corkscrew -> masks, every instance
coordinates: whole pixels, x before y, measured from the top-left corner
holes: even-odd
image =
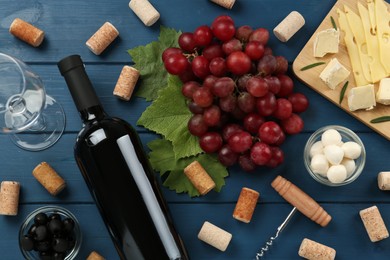
[[[287,225],[295,213],[296,213],[297,209],[295,206],[283,222],[277,229],[275,236],[271,236],[269,239],[261,249],[256,254],[256,260],[260,260],[269,249],[270,251],[270,247],[274,244],[273,243],[279,235]]]
[[[294,214],[298,210],[304,215],[323,227],[327,226],[331,220],[331,216],[313,199],[307,194],[295,185],[286,179],[278,175],[271,184],[271,185],[280,195],[294,207],[282,224],[278,227],[275,236],[271,237],[259,251],[256,255],[256,260],[261,259],[264,255],[270,248],[275,240],[286,226]]]

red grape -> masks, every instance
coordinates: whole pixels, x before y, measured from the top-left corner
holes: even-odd
[[[237,153],[241,153],[246,151],[250,149],[252,145],[252,138],[251,134],[245,131],[241,131],[232,135],[228,140],[228,144],[229,146],[232,150],[233,151]]]
[[[306,111],[309,105],[309,102],[305,95],[304,95],[301,93],[293,93],[288,96],[288,100],[292,103],[292,111],[295,113],[300,113]]]
[[[218,77],[215,76],[210,74],[211,75],[208,75],[203,81],[202,87],[203,85],[203,87],[208,89],[211,90],[211,88],[215,83],[217,81]]]
[[[284,131],[288,134],[296,134],[300,133],[303,129],[304,125],[304,123],[302,119],[299,115],[293,113],[290,117],[286,119],[281,121],[281,125],[282,125]]]
[[[246,86],[247,91],[253,96],[256,97],[262,97],[266,95],[268,93],[269,87],[266,81],[261,77],[252,77],[247,81]]]
[[[263,97],[261,97],[257,99],[256,104],[257,110],[259,115],[264,116],[268,116],[272,115],[272,114],[276,108],[276,100],[275,95],[269,92]]]
[[[221,111],[219,107],[215,105],[212,105],[212,106],[205,109],[203,115],[204,122],[209,126],[217,126],[221,119]]]
[[[225,97],[219,99],[219,105],[221,110],[227,112],[231,112],[236,108],[237,104],[237,97],[233,95],[229,95]]]
[[[180,80],[184,83],[188,82],[189,81],[193,81],[197,80],[197,78],[193,72],[191,67],[192,66],[188,65],[185,71],[180,74],[179,75]]]
[[[227,72],[227,68],[225,59],[221,57],[216,57],[210,61],[209,68],[210,72],[214,75],[218,77],[220,77],[224,76]]]
[[[193,81],[189,81],[189,82],[184,83],[181,90],[183,95],[188,98],[192,99],[193,94],[195,91],[196,90],[202,86],[197,82]]]
[[[249,39],[250,35],[253,31],[253,30],[250,26],[246,25],[238,27],[235,34],[235,38],[236,38],[241,41],[247,42]]]
[[[223,52],[227,55],[228,55],[236,51],[242,51],[243,47],[241,42],[237,39],[234,38],[230,40],[224,43],[223,42],[222,48]]]
[[[259,61],[257,67],[257,69],[261,76],[265,76],[270,75],[276,70],[277,64],[276,59],[274,56],[270,55],[264,55]]]
[[[274,117],[281,120],[286,119],[291,116],[293,108],[291,102],[288,100],[284,98],[280,98],[276,100],[276,108],[273,114]]]
[[[287,72],[288,68],[288,63],[287,59],[282,56],[278,56],[274,57],[276,58],[277,65],[275,70],[274,73],[277,74],[285,74]]]
[[[223,41],[227,41],[231,39],[235,34],[235,30],[234,23],[226,20],[221,20],[213,23],[212,31],[215,37],[220,40]]]
[[[222,132],[222,136],[224,141],[227,142],[232,135],[239,132],[243,131],[242,127],[240,125],[231,123],[233,124],[227,124],[224,128],[223,126]]]
[[[288,76],[284,74],[280,75],[278,75],[278,79],[279,79],[281,84],[281,88],[277,95],[280,97],[286,97],[290,95],[293,92],[294,84],[291,78]]]
[[[267,83],[269,87],[269,91],[273,93],[273,94],[277,94],[280,90],[281,88],[281,84],[279,79],[275,76],[268,76],[264,77],[264,79]]]
[[[195,103],[201,107],[209,107],[213,102],[213,96],[211,92],[207,89],[202,87],[194,91],[192,97]]]
[[[218,155],[218,160],[225,166],[230,166],[234,165],[237,161],[239,156],[237,152],[236,154],[229,146],[230,145],[225,145],[219,150]]]
[[[245,130],[246,130],[252,134],[257,134],[260,127],[265,121],[264,117],[261,116],[256,113],[250,113],[246,115],[243,121],[243,123]]]
[[[195,75],[200,78],[203,79],[207,77],[210,73],[209,66],[209,62],[205,57],[201,56],[196,56],[192,61],[191,66],[192,64],[192,69]]]
[[[218,57],[225,57],[225,54],[222,48],[222,46],[216,43],[214,44],[212,44],[206,47],[202,50],[202,56],[203,56],[210,61],[215,58]]]
[[[215,96],[223,98],[233,93],[235,85],[235,84],[232,78],[228,77],[224,77],[217,79],[215,83],[211,88],[211,91]]]
[[[256,106],[256,99],[250,93],[246,92],[241,92],[243,93],[240,93],[237,99],[237,104],[240,109],[241,110],[245,113],[249,113],[254,111]]]
[[[193,115],[188,122],[188,129],[191,134],[197,136],[201,136],[205,134],[208,130],[208,126],[206,124],[203,119],[203,116],[199,114],[195,114],[197,115]]]
[[[267,29],[263,28],[259,28],[259,29],[254,30],[251,34],[249,38],[249,41],[257,41],[261,43],[261,44],[265,46],[267,43],[269,39],[269,31]]]
[[[162,60],[164,63],[168,56],[170,56],[172,54],[181,54],[184,52],[179,48],[174,47],[170,47],[166,49],[165,49],[162,54]]]
[[[213,37],[213,34],[210,28],[211,27],[205,26],[207,25],[202,25],[195,29],[194,34],[193,32],[193,37],[197,46],[202,47],[208,46],[211,42]]]
[[[216,132],[208,132],[201,136],[199,140],[199,144],[203,151],[207,153],[212,153],[216,152],[221,149],[223,142],[222,138],[220,134]]]
[[[273,144],[277,143],[277,142],[281,136],[282,130],[280,126],[275,122],[273,121],[267,121],[261,125],[258,131],[258,134],[261,141],[267,144]]]
[[[198,105],[193,101],[189,101],[188,103],[188,107],[190,111],[194,114],[203,114],[204,110],[204,108],[199,106],[200,105]]]
[[[255,170],[256,166],[252,160],[251,160],[249,152],[244,154],[240,155],[238,161],[239,164],[242,169],[247,172],[251,172]]]
[[[244,52],[240,51],[238,51],[231,53],[227,58],[227,68],[234,74],[239,76],[245,74],[249,72],[252,64],[250,58]]]
[[[284,159],[284,154],[282,150],[278,147],[274,146],[271,147],[272,156],[271,158],[266,164],[267,167],[274,168],[283,163]]]
[[[247,74],[240,76],[237,82],[237,87],[238,85],[239,90],[243,91],[247,91],[246,86],[248,80],[252,78],[252,76],[248,74]]]
[[[216,23],[223,21],[225,21],[233,23],[234,26],[234,21],[230,16],[226,15],[222,15],[217,17],[216,17],[212,23],[211,28],[213,29]]]
[[[249,56],[251,60],[259,60],[264,54],[264,47],[260,42],[254,41],[250,41],[252,42],[248,42],[245,47],[245,53]]]
[[[178,43],[181,49],[188,52],[193,52],[196,47],[196,43],[194,39],[193,33],[189,32],[185,32],[181,34],[178,39]]]
[[[183,54],[179,53],[173,53],[166,57],[166,58],[164,62],[164,65],[166,69],[170,74],[177,75],[182,74],[186,70],[189,65],[189,63],[187,59]]]
[[[250,151],[250,157],[253,162],[257,165],[264,165],[268,163],[268,162],[272,157],[272,152],[270,147],[268,144],[261,142],[256,142],[252,147]]]

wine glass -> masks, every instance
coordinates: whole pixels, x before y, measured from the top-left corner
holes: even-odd
[[[11,140],[19,147],[30,151],[37,151],[45,149],[53,145],[61,136],[65,127],[65,115],[61,105],[45,93],[44,85],[39,76],[32,71],[30,67],[23,62],[6,54],[0,53],[0,132],[6,133],[10,133]]]

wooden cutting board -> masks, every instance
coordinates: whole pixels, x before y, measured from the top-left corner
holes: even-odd
[[[297,77],[310,87],[342,109],[356,118],[389,140],[390,140],[390,121],[381,123],[374,124],[370,123],[370,120],[382,116],[390,116],[390,106],[386,106],[378,103],[374,109],[366,111],[367,110],[350,111],[348,107],[347,96],[349,89],[356,86],[356,84],[352,74],[352,69],[347,50],[345,45],[343,32],[340,33],[340,37],[339,52],[336,54],[328,54],[321,58],[315,58],[313,55],[313,45],[316,35],[318,32],[326,29],[333,28],[331,18],[332,16],[338,28],[339,28],[337,9],[344,10],[344,4],[351,8],[355,13],[359,14],[356,0],[338,0],[324,19],[313,35],[293,62],[293,71]],[[323,61],[327,63],[329,62],[331,58],[337,58],[351,73],[348,79],[349,83],[343,100],[341,104],[339,104],[340,93],[344,82],[339,85],[335,90],[330,89],[319,77],[326,64],[315,67],[305,71],[301,71],[301,68],[313,63]],[[365,0],[361,0],[363,5],[367,6]],[[378,84],[375,84],[375,94],[378,88]]]

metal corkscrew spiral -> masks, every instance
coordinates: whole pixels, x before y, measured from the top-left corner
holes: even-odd
[[[264,255],[270,248],[273,244],[274,241],[279,235],[287,225],[290,220],[297,210],[297,209],[295,206],[292,210],[281,225],[277,228],[277,232],[276,232],[275,236],[271,236],[267,242],[266,241],[265,246],[260,249],[259,252],[256,253],[256,260],[260,260]]]

